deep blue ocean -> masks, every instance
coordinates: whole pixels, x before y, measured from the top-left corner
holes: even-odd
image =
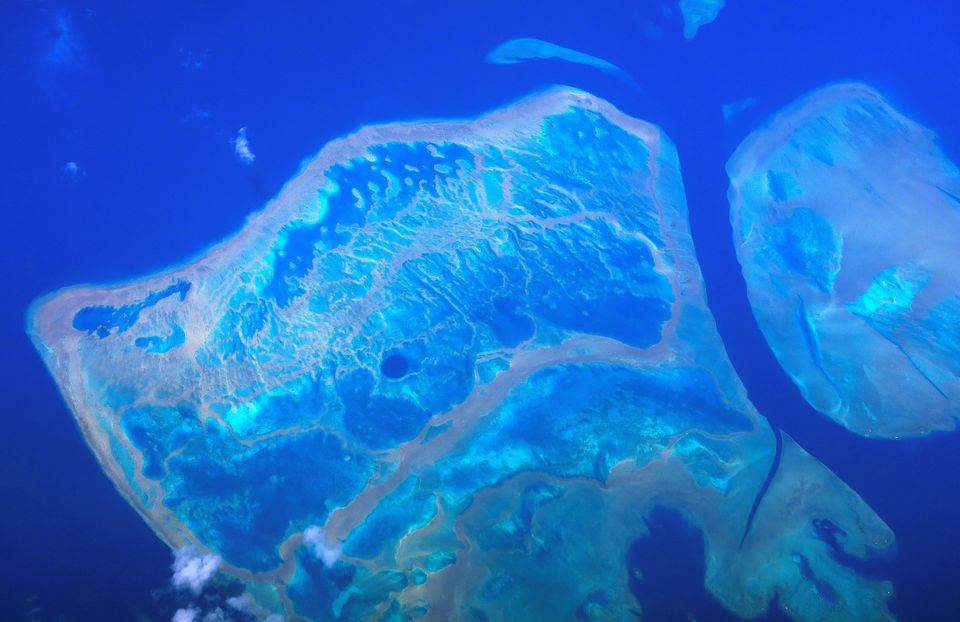
[[[126,620],[141,614],[162,619],[154,592],[169,584],[171,554],[103,475],[23,329],[28,302],[62,285],[129,279],[185,260],[241,227],[323,144],[362,125],[409,119],[471,117],[558,82],[603,96],[626,113],[661,125],[678,146],[695,243],[710,303],[727,350],[757,409],[854,488],[896,533],[899,551],[888,572],[895,584],[894,611],[902,621],[960,620],[960,434],[909,441],[875,441],[853,435],[811,409],[777,363],[753,319],[730,233],[724,164],[740,140],[769,115],[815,87],[851,78],[876,86],[900,110],[939,134],[944,151],[960,162],[960,9],[953,0],[910,2],[730,0],[716,21],[687,42],[675,6],[667,0],[608,2],[436,2],[132,3],[5,0],[0,5],[0,343],[3,347],[0,377],[0,620]],[[663,593],[699,602],[699,620],[731,619],[702,593],[702,557],[688,553],[697,539],[663,516],[662,537],[646,558],[666,575],[657,610],[666,619],[683,619]],[[550,60],[503,66],[483,62],[492,47],[514,37],[536,37],[614,62],[635,79],[638,88],[589,67]],[[248,166],[238,161],[230,141],[243,126],[256,160]],[[725,124],[722,107],[748,97],[757,103]]]

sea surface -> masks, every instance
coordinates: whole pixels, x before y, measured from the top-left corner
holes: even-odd
[[[472,117],[556,83],[576,87],[602,97],[630,115],[661,125],[679,151],[695,243],[709,301],[727,350],[757,409],[850,485],[896,533],[898,554],[883,573],[894,581],[893,611],[901,620],[956,620],[960,605],[960,434],[942,434],[919,440],[881,441],[861,438],[814,412],[780,368],[753,319],[731,238],[724,164],[744,136],[773,113],[810,90],[838,80],[861,80],[882,92],[897,109],[938,133],[945,153],[960,162],[960,10],[952,1],[899,2],[730,0],[717,19],[687,41],[676,6],[666,0],[621,2],[509,2],[185,3],[33,2],[9,0],[0,4],[0,316],[2,427],[0,442],[0,620],[79,620],[168,619],[171,554],[105,478],[23,329],[29,301],[64,285],[125,280],[185,261],[239,228],[246,217],[270,199],[324,143],[364,125],[399,120]],[[703,557],[696,554],[698,536],[669,514],[656,516],[655,542],[636,543],[629,562],[664,581],[653,609],[665,620],[686,619],[674,600],[688,598],[699,620],[732,620],[702,589]],[[589,66],[548,59],[501,66],[483,61],[494,47],[517,36],[542,39],[607,60],[633,78],[631,82]],[[723,106],[748,100],[753,104],[725,120]],[[237,137],[245,137],[253,160],[238,157]]]

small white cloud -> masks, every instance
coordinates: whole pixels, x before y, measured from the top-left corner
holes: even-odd
[[[70,161],[65,164],[62,169],[65,174],[72,179],[76,180],[82,174],[79,166],[75,161]]]
[[[339,543],[328,543],[323,529],[318,526],[310,526],[304,531],[303,538],[305,544],[309,547],[316,558],[320,559],[327,568],[331,568],[340,557],[342,552]]]
[[[66,13],[62,11],[55,14],[55,20],[49,31],[52,40],[52,44],[46,53],[46,61],[52,65],[68,68],[75,67],[81,64],[82,58],[82,50],[75,36],[71,21]]]
[[[226,604],[232,608],[242,612],[251,612],[251,603],[246,592],[244,593],[238,596],[230,597],[226,599]]]
[[[170,622],[196,622],[199,612],[196,608],[190,607],[182,609],[178,609],[174,614]]]
[[[729,103],[722,107],[722,111],[725,124],[729,124],[734,120],[742,113],[756,104],[757,100],[753,97],[749,97],[744,99]]]
[[[231,141],[238,159],[243,163],[248,165],[253,163],[255,159],[255,154],[251,151],[249,141],[247,137],[247,127],[242,127]]]
[[[188,545],[176,550],[173,568],[173,576],[172,581],[175,588],[182,589],[189,589],[196,594],[200,593],[208,582],[216,575],[222,562],[220,557],[212,553],[203,554],[195,547]]]
[[[185,68],[199,71],[205,68],[207,58],[209,57],[210,49],[204,49],[198,52],[180,47],[179,51],[181,58],[181,65]]]
[[[285,618],[279,614],[272,614],[266,609],[257,604],[249,593],[245,592],[238,596],[227,598],[226,603],[229,607],[245,615],[244,619],[250,615],[263,622],[285,622]],[[226,620],[231,619],[227,615]]]
[[[193,121],[204,121],[208,120],[212,117],[212,113],[207,109],[199,107],[193,107],[183,120],[190,122]]]
[[[203,622],[231,622],[227,615],[222,608],[218,607],[217,608],[205,614],[203,618]]]

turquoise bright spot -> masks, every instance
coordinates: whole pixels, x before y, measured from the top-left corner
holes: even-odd
[[[850,309],[859,316],[869,318],[878,315],[890,316],[910,311],[917,293],[929,282],[930,274],[919,268],[906,266],[891,268],[877,275],[869,287],[859,299],[849,305]]]

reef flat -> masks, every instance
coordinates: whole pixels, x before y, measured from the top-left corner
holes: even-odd
[[[786,436],[780,437],[752,407],[716,333],[691,241],[677,152],[663,132],[583,92],[558,87],[469,122],[425,122],[369,127],[325,147],[242,231],[185,266],[119,286],[70,288],[36,302],[28,328],[97,457],[118,488],[166,542],[216,552],[262,606],[297,620],[400,620],[631,619],[643,612],[629,588],[627,557],[631,543],[648,532],[644,518],[660,506],[672,508],[703,534],[707,589],[733,612],[753,618],[775,603],[796,620],[889,619],[890,583],[859,574],[851,560],[868,558],[891,547],[894,535],[856,494]]]
[[[515,64],[535,60],[559,60],[596,68],[623,81],[633,87],[638,88],[636,81],[618,66],[603,59],[545,41],[531,38],[516,38],[504,42],[495,47],[487,56],[487,62],[495,64]]]
[[[678,0],[679,7],[684,23],[683,33],[685,38],[689,40],[694,38],[697,34],[700,28],[715,21],[721,11],[725,6],[725,0]]]
[[[823,88],[797,101],[747,138],[728,163],[733,231],[753,311],[769,344],[805,397],[816,409],[855,432],[868,436],[901,437],[954,429],[960,410],[960,242],[960,172],[939,147],[933,133],[897,112],[875,89],[851,82]]]

